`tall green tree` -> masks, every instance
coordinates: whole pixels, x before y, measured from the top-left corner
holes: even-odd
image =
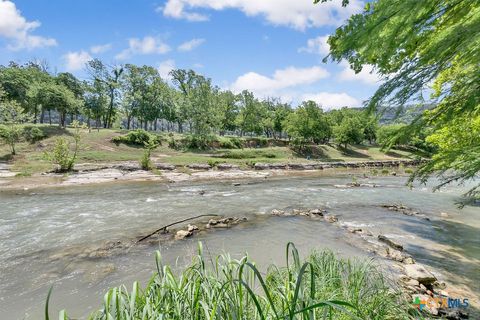
[[[247,133],[253,134],[260,135],[264,132],[263,120],[266,114],[267,108],[257,99],[256,99],[253,93],[245,90],[238,95],[239,101],[240,111],[237,117],[237,124],[240,130],[240,135],[249,134]]]
[[[432,162],[422,168],[418,173],[418,177],[425,181],[431,174],[438,172],[445,182],[468,180],[475,177],[480,170],[480,163],[471,159],[480,159],[480,139],[473,135],[475,131],[467,131],[468,141],[473,141],[468,152],[472,154],[466,159],[455,143],[447,147],[435,138],[447,132],[455,132],[458,119],[468,119],[475,123],[480,116],[479,66],[480,62],[480,1],[444,0],[406,0],[402,1],[390,0],[376,0],[366,4],[364,11],[351,17],[345,25],[338,28],[328,41],[330,48],[330,59],[337,62],[347,60],[354,71],[359,72],[364,68],[374,67],[376,72],[383,77],[384,81],[369,102],[370,109],[375,109],[382,105],[402,105],[409,101],[416,100],[422,101],[425,90],[430,88],[433,92],[430,97],[436,105],[433,109],[426,112],[405,130],[412,131],[419,130],[425,126],[431,127],[433,138],[429,139],[438,146],[438,152]],[[480,184],[468,194],[474,197],[480,197]],[[455,165],[461,161],[462,165]]]
[[[104,88],[107,92],[109,99],[109,103],[108,108],[105,115],[104,127],[111,128],[113,124],[115,115],[115,108],[117,104],[119,95],[119,89],[121,86],[121,76],[124,70],[123,66],[108,66],[98,59],[94,59],[87,63],[87,70],[90,75],[92,82],[99,82],[104,86],[97,86],[100,88]]]
[[[302,146],[308,143],[325,143],[331,135],[331,127],[321,107],[315,101],[307,101],[302,103],[293,113],[289,114],[284,123],[286,132],[294,139],[294,142]]]

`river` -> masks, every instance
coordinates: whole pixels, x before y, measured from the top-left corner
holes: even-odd
[[[402,243],[407,251],[419,262],[429,266],[437,277],[465,289],[471,300],[480,297],[480,208],[470,206],[460,210],[454,203],[468,187],[449,186],[435,193],[431,192],[431,185],[409,188],[405,186],[406,178],[395,176],[359,178],[360,182],[375,183],[380,187],[341,188],[337,186],[353,181],[347,174],[331,176],[324,174],[318,175],[274,178],[262,180],[244,181],[238,187],[231,182],[157,183],[120,183],[62,188],[50,188],[15,191],[0,190],[0,312],[2,319],[41,319],[48,288],[53,284],[54,288],[51,304],[52,314],[65,307],[72,318],[84,318],[100,306],[107,288],[125,283],[129,288],[134,280],[146,281],[155,270],[154,253],[158,248],[167,262],[183,267],[195,253],[198,241],[202,241],[207,252],[214,255],[227,251],[237,258],[246,252],[261,265],[284,262],[285,245],[289,241],[293,241],[304,256],[311,250],[330,249],[344,257],[372,257],[355,246],[355,238],[343,229],[301,217],[267,217],[271,209],[298,208],[324,208],[338,217],[343,225],[365,227],[377,234],[384,234]],[[252,222],[226,230],[216,230],[163,246],[135,247],[123,254],[94,259],[67,256],[62,253],[88,246],[100,246],[107,240],[127,241],[148,233],[165,224],[200,214],[219,214],[229,216],[245,216]],[[378,205],[401,203],[428,215],[430,221],[387,210]]]

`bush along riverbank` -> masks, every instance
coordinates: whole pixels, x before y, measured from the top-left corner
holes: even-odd
[[[160,253],[156,254],[156,263],[157,271],[143,290],[136,281],[130,291],[124,286],[111,289],[105,294],[102,308],[91,314],[90,319],[252,319],[414,319],[419,316],[400,291],[390,286],[387,280],[373,263],[366,261],[340,259],[331,252],[314,252],[302,261],[294,244],[289,243],[286,248],[286,267],[271,266],[264,274],[247,255],[236,261],[226,254],[211,260],[204,257],[200,242],[198,253],[189,266],[180,273],[174,272],[170,266],[162,264]],[[66,312],[61,310],[59,319],[68,319]],[[46,319],[49,320],[48,309],[49,299],[47,299],[46,312]]]

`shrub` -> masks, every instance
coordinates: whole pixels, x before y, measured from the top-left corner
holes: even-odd
[[[224,138],[222,138],[224,137],[220,138],[219,143],[220,148],[229,149],[239,149],[243,148],[243,144],[242,140],[236,137]]]
[[[142,169],[145,170],[151,170],[153,167],[151,160],[151,153],[158,145],[158,141],[154,139],[152,139],[145,143],[144,147],[144,151],[142,157],[139,162]]]
[[[145,146],[145,144],[152,140],[157,144],[161,144],[161,136],[152,134],[144,130],[138,129],[139,130],[130,131],[125,135],[112,138],[112,142],[118,145],[122,143],[124,144],[138,146]]]
[[[45,157],[58,167],[56,170],[60,172],[67,172],[73,170],[74,165],[76,161],[78,152],[80,146],[81,134],[80,130],[85,127],[81,125],[78,121],[74,121],[72,124],[74,131],[73,135],[74,139],[74,144],[73,153],[70,149],[70,143],[63,137],[58,138],[55,143],[53,150],[45,153]]]
[[[276,158],[277,156],[275,153],[271,152],[267,152],[263,153],[263,156],[267,158]]]
[[[61,137],[56,140],[53,150],[45,156],[54,164],[58,166],[57,171],[62,172],[67,172],[72,170],[74,166],[75,161],[75,157],[71,156],[70,143],[63,137]]]
[[[390,171],[387,169],[382,169],[381,173],[385,175],[385,174],[389,174]]]
[[[25,127],[23,131],[23,135],[26,141],[33,143],[37,142],[45,138],[46,138],[46,136],[44,132],[40,129],[37,127]]]
[[[213,168],[217,166],[217,165],[221,163],[221,162],[216,160],[210,159],[209,159],[207,163]]]
[[[120,320],[133,319],[195,319],[199,320],[242,319],[333,319],[337,320],[350,319],[412,319],[419,315],[397,289],[390,288],[387,281],[382,274],[372,263],[338,258],[331,252],[312,253],[307,259],[301,260],[295,247],[289,242],[286,252],[286,267],[273,266],[267,269],[265,274],[260,272],[254,262],[247,256],[235,261],[228,254],[218,257],[205,258],[200,243],[198,254],[187,268],[180,272],[175,272],[169,265],[164,265],[159,252],[155,253],[157,271],[144,290],[140,288],[138,282],[134,282],[132,292],[123,286],[109,290],[104,297],[102,309],[91,315],[90,319],[116,319]],[[47,296],[46,317],[48,319],[48,306],[51,290]],[[60,319],[67,319],[65,311],[61,311]],[[212,261],[212,266],[206,261]]]
[[[216,137],[211,135],[196,135],[190,134],[185,137],[183,141],[183,146],[188,149],[201,150],[205,150],[210,149],[213,143],[216,139]]]

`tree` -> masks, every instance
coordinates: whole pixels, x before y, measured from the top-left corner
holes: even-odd
[[[105,115],[104,128],[111,128],[112,126],[115,114],[115,108],[117,100],[118,94],[118,90],[120,87],[121,76],[124,70],[122,66],[108,66],[98,59],[94,59],[87,63],[87,70],[91,77],[93,82],[98,82],[102,84],[102,86],[98,86],[98,88],[102,88],[107,91],[109,98],[109,105]]]
[[[259,135],[263,133],[263,129],[264,129],[262,121],[265,115],[266,111],[265,106],[256,99],[252,92],[245,90],[238,95],[239,99],[240,111],[237,117],[237,124],[240,130],[240,134],[241,136],[246,133],[255,134]]]
[[[333,128],[333,134],[336,142],[341,145],[343,144],[345,149],[349,144],[358,144],[362,143],[364,139],[364,135],[363,131],[362,122],[359,116],[354,114],[343,117],[341,123]]]
[[[24,111],[20,104],[15,101],[4,100],[4,92],[0,86],[0,138],[2,139],[10,146],[12,155],[16,155],[16,143],[20,140],[22,132],[21,124],[30,121],[31,117],[27,114]]]
[[[44,85],[40,90],[36,90],[34,97],[35,101],[41,105],[47,110],[57,110],[59,114],[59,125],[65,128],[66,122],[66,117],[67,113],[73,113],[80,109],[82,105],[82,100],[75,97],[75,94],[71,91],[64,85],[53,82],[49,82]]]
[[[325,143],[331,135],[331,128],[323,111],[314,101],[306,101],[293,112],[289,114],[284,123],[285,130],[294,140],[294,141],[302,146],[308,143]]]
[[[237,126],[236,119],[239,113],[238,97],[231,91],[227,90],[219,93],[219,101],[222,111],[223,115],[221,123],[221,132],[222,136],[226,130],[231,132],[236,130]]]
[[[432,127],[432,137],[442,136],[446,132],[455,132],[458,119],[467,119],[475,122],[480,116],[480,96],[478,72],[480,61],[480,36],[480,1],[438,0],[427,0],[423,1],[411,0],[400,1],[392,0],[378,0],[366,4],[365,9],[362,13],[354,15],[329,38],[330,58],[338,62],[346,59],[355,72],[372,66],[385,80],[369,101],[370,109],[376,109],[382,105],[400,106],[411,100],[423,100],[423,93],[433,82],[431,98],[436,106],[411,124],[404,130],[413,131],[419,130],[424,126]],[[443,146],[439,148],[432,162],[422,168],[417,176],[424,181],[441,166],[440,175],[449,165],[440,159],[448,157],[451,164],[450,168],[457,170],[453,179],[446,176],[445,181],[463,181],[475,177],[480,168],[472,156],[467,162],[455,146],[450,149]],[[480,158],[480,139],[469,131],[467,141],[473,141],[470,150],[476,150],[476,159]],[[480,197],[479,185],[468,195]],[[462,166],[456,166],[457,162],[462,162]]]
[[[410,140],[409,134],[404,134],[407,132],[404,130],[407,124],[392,124],[390,125],[386,125],[382,126],[378,129],[377,136],[377,141],[383,148],[388,149],[394,146],[398,146],[407,145]]]

